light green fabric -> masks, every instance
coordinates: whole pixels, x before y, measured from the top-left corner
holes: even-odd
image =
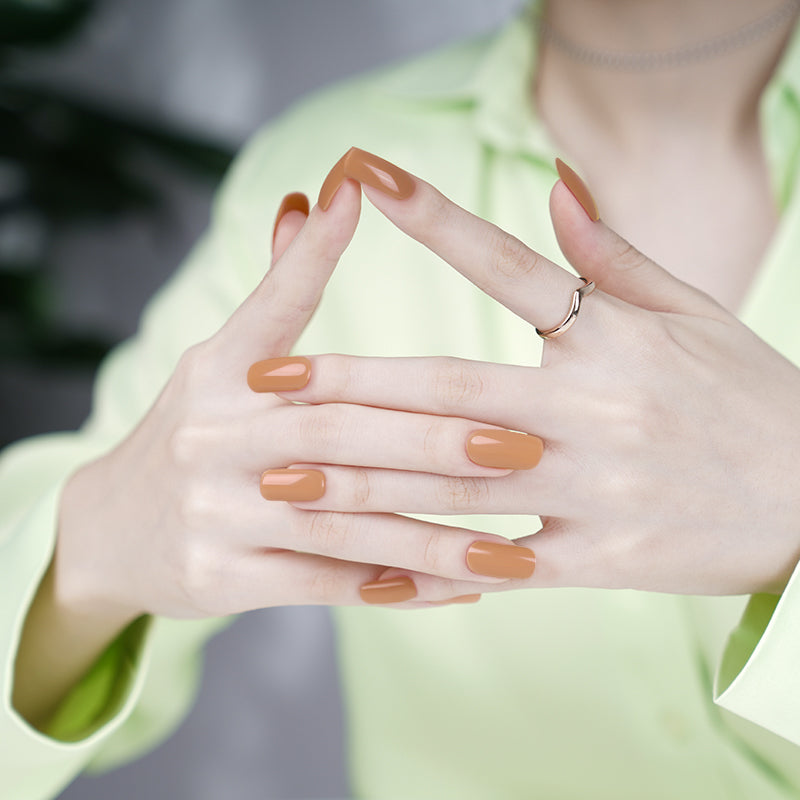
[[[621,591],[565,590],[489,595],[477,605],[406,614],[372,607],[336,611],[354,786],[364,798],[697,798],[787,798],[800,796],[800,579],[796,574],[781,598],[755,597],[738,627],[746,598],[689,598]],[[145,637],[137,628],[110,650],[61,708],[49,738],[31,729],[10,708],[14,655],[25,612],[52,552],[59,487],[71,470],[120,441],[146,411],[186,346],[213,333],[256,283],[265,268],[271,221],[283,193],[300,189],[314,198],[329,167],[352,144],[374,151],[430,180],[460,204],[511,231],[551,258],[560,260],[546,204],[555,176],[552,146],[525,97],[536,55],[529,19],[521,18],[495,36],[470,41],[322,92],[258,135],[237,161],[215,207],[212,227],[178,274],[150,305],[137,338],[116,351],[100,371],[93,415],[81,433],[41,437],[9,449],[0,461],[0,687],[0,797],[18,800],[50,797],[84,766],[110,767],[161,741],[188,710],[197,681],[199,647],[225,620],[202,622],[153,621]],[[444,355],[536,365],[541,345],[526,325],[397,231],[366,203],[362,223],[297,351],[396,355]],[[795,190],[800,135],[800,35],[796,37],[763,100],[764,144],[784,220],[742,312],[747,323],[795,362],[800,364],[800,205]],[[446,521],[518,536],[536,529],[536,520],[520,517],[450,518]],[[82,693],[90,695],[91,707],[73,711]]]

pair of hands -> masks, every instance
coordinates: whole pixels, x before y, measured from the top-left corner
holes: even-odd
[[[590,215],[562,181],[553,188],[551,214],[561,248],[578,273],[598,283],[571,331],[546,343],[540,369],[439,357],[388,359],[325,355],[309,357],[310,377],[304,389],[256,394],[244,380],[252,363],[287,355],[313,313],[338,259],[356,231],[362,191],[394,223],[531,325],[531,336],[561,321],[578,280],[498,228],[458,207],[428,184],[373,156],[351,150],[330,174],[319,207],[280,215],[275,232],[272,268],[218,334],[188,351],[151,411],[128,439],[107,456],[75,473],[64,495],[55,568],[63,591],[87,608],[100,603],[130,619],[144,612],[176,617],[216,616],[270,605],[384,602],[413,607],[509,588],[567,586],[630,588],[677,593],[734,594],[781,590],[800,557],[800,478],[793,462],[800,443],[796,418],[800,372],[706,295],[675,279]],[[540,463],[529,470],[481,466],[468,457],[466,443],[474,430],[525,431],[545,442]],[[540,515],[543,529],[511,545],[499,536],[410,519],[395,512]],[[288,467],[322,471],[326,484],[319,500],[290,502],[263,500],[258,488],[261,472]]]

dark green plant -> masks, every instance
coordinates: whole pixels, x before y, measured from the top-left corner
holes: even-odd
[[[48,280],[52,239],[72,226],[90,221],[114,219],[132,213],[157,213],[163,209],[164,197],[159,182],[141,168],[142,156],[214,181],[220,178],[233,156],[228,148],[139,116],[105,107],[40,81],[26,80],[20,65],[32,52],[63,45],[85,24],[98,5],[97,0],[51,0],[47,3],[34,3],[27,0],[0,0],[0,359],[94,366],[113,343],[95,334],[63,330],[55,320]]]

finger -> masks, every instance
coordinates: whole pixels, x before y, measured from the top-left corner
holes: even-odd
[[[459,581],[448,581],[428,575],[395,568],[387,568],[379,575],[376,580],[361,587],[361,596],[373,605],[384,598],[378,590],[383,585],[408,581],[413,585],[416,592],[415,597],[407,601],[389,604],[391,608],[418,610],[450,605],[472,605],[480,601],[482,594],[486,589],[486,585]],[[511,587],[515,582],[511,581],[499,585]],[[387,599],[392,600],[390,591]]]
[[[264,521],[272,510],[259,495],[257,488],[243,486],[238,492],[237,521],[241,527],[234,535],[251,546],[295,550],[348,561],[394,566],[453,580],[475,581],[492,584],[518,574],[528,575],[532,569],[533,554],[526,548],[509,547],[508,540],[490,533],[415,519],[397,514],[381,513],[346,513],[305,510],[283,505],[281,510],[287,523],[279,529],[271,529],[268,542],[263,541]]]
[[[325,213],[317,205],[312,209],[306,222],[266,276],[228,321],[217,337],[231,354],[232,366],[244,377],[250,364],[266,357],[286,355],[315,311],[327,281],[355,232],[360,210],[360,193],[356,184],[347,180]]]
[[[603,291],[629,303],[653,311],[701,314],[721,310],[719,306],[704,293],[679,280],[639,251],[600,220],[593,221],[576,197],[581,195],[582,181],[573,172],[569,187],[563,180],[556,183],[550,196],[550,210],[555,232],[562,252],[579,274],[595,282]]]
[[[541,457],[543,445],[541,438],[522,432],[509,431],[462,418],[420,414],[349,404],[326,404],[317,405],[285,405],[272,410],[268,424],[251,419],[236,433],[248,463],[267,469],[303,461],[419,471],[448,475],[496,476],[514,469],[532,469]]]
[[[218,607],[202,609],[206,613],[220,615],[280,605],[384,605],[393,608],[421,608],[459,598],[461,602],[475,601],[480,592],[485,591],[489,584],[472,581],[455,581],[409,571],[389,569],[379,565],[352,562],[310,554],[285,550],[249,552],[237,559],[224,560],[210,566],[216,575],[218,584],[231,588],[218,602]],[[398,593],[398,585],[386,586],[395,575],[406,577]],[[464,598],[468,591],[473,596]],[[417,582],[424,585],[421,591]]]
[[[315,512],[298,510],[295,524],[287,537],[287,546],[322,555],[407,569],[453,580],[470,581],[492,584],[510,579],[515,575],[529,576],[534,568],[532,550],[511,545],[502,537],[461,527],[453,527],[393,514],[345,514],[323,511]]]
[[[273,230],[271,265],[275,263],[285,251],[291,242],[302,228],[309,214],[309,201],[305,194],[298,192],[293,192],[284,197],[277,213]]]
[[[300,388],[277,392],[288,400],[314,404],[329,403],[348,403],[439,415],[466,417],[508,429],[526,431],[547,438],[560,437],[563,424],[564,397],[571,390],[562,377],[553,378],[547,370],[449,357],[419,357],[385,358],[328,354],[307,357],[308,370],[296,384]]]
[[[534,471],[518,471],[503,477],[448,476],[419,472],[339,466],[327,464],[300,464],[292,466],[301,469],[316,469],[324,474],[324,494],[318,500],[292,502],[297,508],[361,513],[368,512],[384,513],[401,511],[412,514],[517,514],[558,516],[571,508],[563,487],[568,486],[569,472],[559,454],[546,451],[539,466]]]
[[[470,213],[449,200],[431,185],[372,154],[353,148],[339,162],[323,188],[321,202],[336,194],[334,187],[338,179],[349,178],[360,181],[369,200],[400,229],[429,248],[484,291],[527,321],[542,329],[553,327],[563,319],[572,294],[581,284],[575,277],[496,226]]]

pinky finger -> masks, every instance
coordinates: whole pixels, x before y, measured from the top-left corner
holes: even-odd
[[[216,616],[275,606],[305,605],[345,606],[350,605],[390,605],[394,607],[418,607],[421,602],[448,600],[455,596],[485,591],[488,585],[484,583],[445,579],[421,573],[371,564],[353,562],[288,550],[258,550],[250,553],[237,561],[228,562],[224,574],[215,575],[215,584],[229,587],[229,595],[218,598],[219,607],[209,608],[202,602],[203,610]],[[364,589],[382,581],[385,588],[394,576],[404,576],[399,595],[396,586],[388,592],[369,592]]]

